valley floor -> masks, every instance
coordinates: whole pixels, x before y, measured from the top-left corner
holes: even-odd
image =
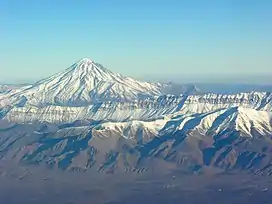
[[[227,204],[260,204],[271,203],[272,195],[272,181],[271,177],[259,176],[251,176],[242,174],[224,175],[186,175],[177,173],[157,174],[145,173],[140,175],[132,173],[114,174],[111,175],[102,173],[79,173],[63,172],[56,170],[47,170],[43,168],[29,167],[11,168],[1,164],[0,169],[0,204],[49,204],[98,204],[102,203],[109,204],[128,204],[145,203],[150,204],[154,203],[158,204],[171,203],[193,204],[197,203],[206,204],[214,203]]]

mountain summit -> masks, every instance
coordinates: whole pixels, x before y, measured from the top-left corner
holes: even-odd
[[[115,74],[105,68],[101,65],[87,58],[83,58],[73,65],[66,70],[66,72],[72,73],[80,77],[80,79],[84,78],[85,76],[86,80],[87,80],[91,78],[91,77],[104,81],[111,80],[115,77],[112,76],[117,74]]]

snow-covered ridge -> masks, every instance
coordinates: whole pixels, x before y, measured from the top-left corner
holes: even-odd
[[[183,114],[206,113],[212,111],[234,107],[242,107],[265,111],[272,111],[272,94],[253,92],[251,93],[243,93],[235,95],[224,95],[214,94],[198,95],[164,96],[154,97],[154,99],[148,99],[129,102],[106,101],[102,103],[98,103],[93,105],[79,107],[59,106],[54,106],[50,105],[43,107],[39,107],[21,104],[15,107],[5,108],[1,110],[1,116],[11,121],[18,122],[44,121],[58,123],[72,122],[72,121],[84,119],[121,121],[134,120],[143,120],[156,119],[171,114],[176,115]]]
[[[166,161],[175,165],[178,163],[177,169],[186,168],[190,172],[196,173],[191,167],[197,165],[204,169],[214,167],[229,171],[239,169],[248,170],[255,164],[254,171],[271,174],[271,160],[272,114],[268,112],[238,107],[233,107],[197,114],[182,114],[168,115],[163,118],[146,121],[138,120],[133,120],[122,122],[115,122],[84,120],[61,125],[55,124],[35,122],[30,124],[2,123],[1,127],[0,148],[7,153],[1,158],[7,161],[11,159],[17,162],[25,162],[39,164],[44,164],[70,171],[86,170],[105,171],[111,168],[133,172],[137,169],[153,169],[153,161]],[[154,167],[160,172],[163,165]],[[210,156],[208,161],[205,156]],[[241,154],[246,156],[241,158]],[[143,162],[140,166],[139,161]],[[244,169],[246,163],[247,169]]]
[[[239,132],[241,136],[252,137],[257,134],[264,136],[272,136],[272,113],[246,108],[239,108],[235,107],[233,108],[223,109],[202,114],[184,115],[180,115],[170,118],[171,117],[147,122],[141,121],[117,122],[107,122],[100,125],[97,131],[104,132],[105,134],[109,131],[118,132],[121,136],[128,137],[128,135],[132,136],[136,136],[144,132],[146,136],[152,134],[162,136],[167,133],[171,133],[173,134],[178,131],[182,134],[187,134],[193,131],[198,134],[215,137],[237,131]]]

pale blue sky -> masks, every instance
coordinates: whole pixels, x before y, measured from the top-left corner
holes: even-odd
[[[219,78],[238,74],[241,76],[272,75],[272,1],[268,0],[183,0],[155,0],[139,0],[135,1],[119,0],[96,0],[83,1],[45,0],[41,1],[33,0],[0,0],[0,7],[0,39],[1,81],[31,80],[45,77],[66,68],[71,64],[83,57],[89,57],[115,72],[139,78],[146,78],[163,79],[167,78],[184,79]]]

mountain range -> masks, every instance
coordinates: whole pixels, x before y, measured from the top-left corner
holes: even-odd
[[[139,173],[150,170],[163,169],[179,169],[187,172],[226,171],[244,170],[258,174],[272,174],[272,150],[271,146],[272,130],[272,93],[255,91],[229,94],[206,93],[191,85],[185,86],[169,83],[158,83],[144,82],[112,72],[101,65],[85,57],[63,71],[30,85],[11,88],[3,86],[0,93],[0,159],[10,160],[25,164],[44,164],[66,170],[79,171],[86,171],[90,170],[112,172],[122,170]]]

